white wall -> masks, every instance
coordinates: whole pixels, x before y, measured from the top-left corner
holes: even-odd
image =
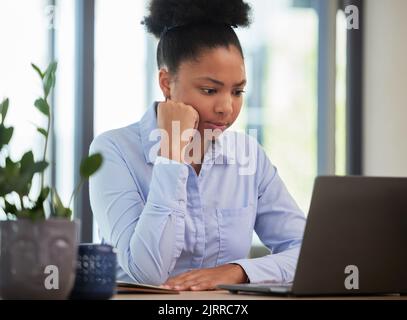
[[[364,96],[364,138],[365,142],[364,151],[365,158],[364,165],[366,175],[399,176],[407,176],[407,16],[407,0],[366,0],[365,5],[365,22],[364,26],[365,46],[365,54],[364,77],[365,81]]]

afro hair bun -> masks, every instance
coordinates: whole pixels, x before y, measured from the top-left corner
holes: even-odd
[[[167,28],[192,24],[224,24],[236,27],[246,27],[250,25],[250,15],[251,9],[249,4],[242,0],[155,0],[151,0],[149,7],[149,11],[150,15],[144,19],[143,23],[146,27],[147,31],[159,38],[164,30]]]

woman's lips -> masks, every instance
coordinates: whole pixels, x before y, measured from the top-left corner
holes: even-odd
[[[204,129],[209,129],[214,131],[215,130],[219,130],[223,132],[224,131],[228,128],[228,125],[226,124],[218,123],[206,122],[204,126]]]

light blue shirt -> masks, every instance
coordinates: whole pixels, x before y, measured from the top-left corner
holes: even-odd
[[[191,166],[179,163],[157,156],[160,139],[157,135],[156,102],[137,124],[102,134],[93,141],[89,153],[101,152],[104,157],[103,167],[90,179],[90,197],[92,210],[98,224],[101,237],[116,248],[119,268],[118,275],[119,280],[155,285],[161,285],[169,278],[193,269],[210,268],[230,263],[239,264],[245,271],[252,283],[270,281],[289,283],[293,280],[305,225],[305,217],[287,190],[277,171],[255,139],[243,134],[227,131],[212,144],[205,156],[199,177]],[[262,258],[248,259],[252,243],[254,230],[262,241],[273,253]]]

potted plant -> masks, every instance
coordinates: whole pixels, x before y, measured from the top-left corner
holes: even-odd
[[[38,127],[36,131],[44,137],[44,147],[41,160],[36,161],[32,150],[28,151],[17,161],[11,159],[9,152],[9,146],[12,139],[14,128],[6,126],[5,122],[9,106],[9,100],[5,99],[0,105],[0,210],[5,218],[0,223],[0,297],[4,299],[64,299],[68,298],[74,284],[77,250],[77,221],[72,221],[71,202],[83,183],[87,179],[99,169],[102,163],[102,156],[97,153],[83,160],[80,170],[81,181],[72,194],[69,205],[65,208],[56,189],[46,185],[44,175],[49,165],[46,157],[51,125],[51,109],[48,99],[55,85],[56,77],[57,63],[53,62],[43,73],[37,66],[31,65],[42,80],[43,96],[35,101],[34,105],[47,119],[47,128]],[[33,182],[36,177],[40,177],[40,183],[39,190],[33,190]]]

